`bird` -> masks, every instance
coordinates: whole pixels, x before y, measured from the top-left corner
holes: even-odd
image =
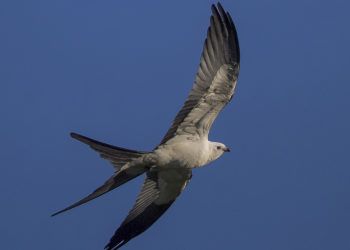
[[[159,144],[151,151],[140,151],[123,148],[104,143],[76,133],[71,133],[71,137],[86,144],[99,153],[101,157],[111,162],[114,168],[114,173],[105,183],[83,199],[53,214],[54,216],[86,203],[114,189],[143,174],[145,179],[140,192],[133,207],[105,247],[106,250],[113,250],[118,249],[146,230],[163,215],[181,193],[189,182],[192,176],[192,170],[203,166],[219,158],[226,152],[230,152],[229,147],[222,143],[209,141],[208,137],[212,125],[219,113],[231,100],[235,92],[240,66],[240,52],[237,31],[229,12],[225,11],[219,2],[211,7],[210,23],[200,59],[199,67],[191,90],[184,104],[176,116],[167,132]]]

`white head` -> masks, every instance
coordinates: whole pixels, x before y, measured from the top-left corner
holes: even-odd
[[[209,158],[211,162],[219,158],[222,154],[226,152],[230,152],[230,149],[227,147],[222,143],[214,142],[210,142],[210,151],[211,153]]]

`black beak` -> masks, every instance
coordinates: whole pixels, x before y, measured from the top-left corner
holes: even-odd
[[[226,152],[230,152],[231,150],[227,147],[223,150]]]

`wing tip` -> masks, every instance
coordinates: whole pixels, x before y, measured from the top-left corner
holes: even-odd
[[[234,33],[235,47],[236,59],[238,64],[240,64],[240,49],[238,37],[237,30],[232,18],[229,12],[226,13],[226,14],[230,23],[230,24],[232,27]]]
[[[217,1],[217,4],[213,4],[211,5],[211,9],[213,14],[220,13],[222,13],[222,9],[223,11],[224,9],[219,1],[218,3]]]
[[[216,5],[214,4],[213,3],[211,7],[212,11],[212,16],[216,16],[224,26],[228,32],[229,33],[234,36],[233,37],[234,49],[233,58],[232,58],[236,63],[240,64],[240,49],[237,31],[236,27],[231,16],[229,12],[225,10],[220,2],[218,1]]]

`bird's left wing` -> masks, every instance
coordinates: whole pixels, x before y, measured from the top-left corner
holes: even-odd
[[[141,191],[138,196],[134,206],[130,211],[128,215],[117,230],[104,249],[110,250],[114,250],[119,248],[135,237],[143,232],[151,226],[171,205],[185,187],[191,177],[191,170],[187,169],[171,169],[169,170],[154,171],[150,170],[147,175]]]
[[[224,10],[219,2],[216,6],[212,5],[212,15],[210,21],[210,25],[204,45],[199,67],[193,87],[184,105],[175,118],[170,128],[162,140],[160,144],[166,143],[169,140],[178,135],[195,136],[200,137],[208,135],[211,126],[218,114],[222,109],[231,99],[234,93],[239,71],[240,53],[237,33],[233,22],[229,13]]]

